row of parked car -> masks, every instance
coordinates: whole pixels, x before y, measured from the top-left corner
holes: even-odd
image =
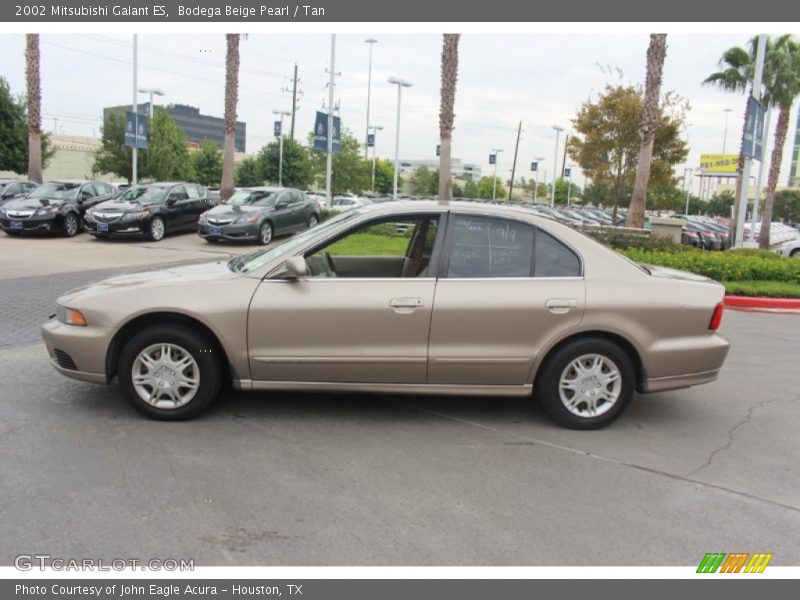
[[[200,236],[212,243],[224,240],[269,243],[274,235],[290,233],[317,225],[320,217],[320,206],[316,200],[296,189],[260,187],[238,190],[225,204],[201,185],[183,182],[161,182],[127,187],[122,192],[109,183],[94,181],[52,181],[32,188],[25,194],[9,195],[0,206],[0,227],[10,236],[28,233],[59,233],[70,238],[83,230],[98,238],[137,236],[159,242],[168,232],[197,231]]]

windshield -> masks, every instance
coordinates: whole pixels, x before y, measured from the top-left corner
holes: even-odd
[[[273,205],[277,194],[273,193],[265,197],[264,192],[254,191],[242,191],[236,193],[229,199],[227,203],[234,206],[248,205],[256,202],[260,205]]]
[[[47,183],[34,190],[30,195],[31,198],[60,199],[65,199],[67,200],[75,198],[80,184],[76,183]]]
[[[127,202],[143,204],[156,203],[162,200],[166,192],[164,188],[140,186],[136,186],[128,189],[116,199],[121,202]]]
[[[313,228],[290,238],[285,242],[275,247],[265,250],[260,250],[231,259],[228,264],[230,270],[246,273],[260,268],[273,260],[290,255],[292,251],[314,238],[335,227],[339,224],[355,216],[354,212],[347,212],[332,218]]]
[[[347,206],[355,204],[354,200],[345,198],[335,198],[333,201],[332,206]]]

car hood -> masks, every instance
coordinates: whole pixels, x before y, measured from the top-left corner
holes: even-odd
[[[118,212],[138,211],[144,208],[151,207],[157,205],[158,203],[141,204],[137,202],[116,201],[112,199],[97,204],[94,208],[94,210]]]
[[[205,213],[210,216],[242,215],[240,214],[269,210],[269,207],[248,205],[235,205],[219,204]]]
[[[49,205],[58,206],[71,201],[63,199],[33,198],[19,198],[6,203],[2,206],[6,209],[38,209]]]
[[[205,258],[145,268],[118,275],[78,288],[71,290],[57,300],[59,304],[68,306],[72,303],[117,291],[128,292],[144,288],[205,282],[212,281],[221,281],[238,278],[242,274],[233,272],[226,266],[230,256],[210,260]]]

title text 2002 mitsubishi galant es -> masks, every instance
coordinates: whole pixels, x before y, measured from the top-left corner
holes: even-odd
[[[723,288],[718,283],[687,273],[637,265],[577,231],[525,209],[465,203],[402,202],[366,206],[335,217],[274,247],[231,259],[181,265],[117,276],[59,297],[57,315],[41,328],[54,367],[67,377],[107,384],[117,377],[130,404],[149,417],[173,420],[195,417],[214,400],[227,378],[237,389],[507,396],[535,396],[554,420],[569,427],[585,429],[603,427],[621,414],[635,391],[652,392],[687,387],[716,380],[730,343],[717,332],[722,315]]]

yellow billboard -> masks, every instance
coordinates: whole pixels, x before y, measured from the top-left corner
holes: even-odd
[[[701,154],[700,161],[699,171],[705,174],[723,174],[731,175],[736,173],[738,164],[739,154]]]

